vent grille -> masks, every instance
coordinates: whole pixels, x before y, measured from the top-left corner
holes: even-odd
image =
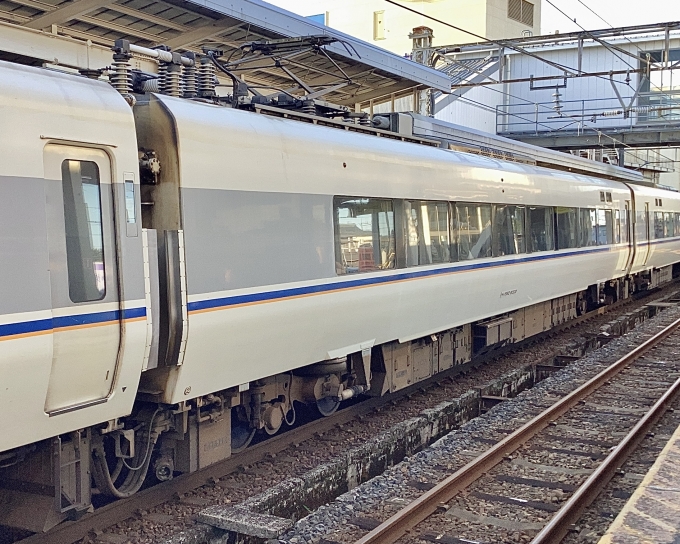
[[[521,4],[522,8],[521,21],[525,24],[533,27],[534,23],[534,5],[526,0],[522,0]]]
[[[521,22],[521,8],[522,0],[508,0],[508,18]]]
[[[529,26],[533,27],[534,23],[534,6],[532,3],[525,0],[508,0],[508,18],[519,22]]]

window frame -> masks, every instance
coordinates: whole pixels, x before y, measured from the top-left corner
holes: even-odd
[[[526,243],[527,253],[534,253],[550,251],[555,251],[556,247],[555,224],[555,206],[540,206],[526,205],[525,208],[526,230],[525,228],[527,242]],[[549,219],[545,226],[549,227],[550,231],[548,236],[546,231],[541,231],[547,235],[545,235],[546,241],[551,242],[546,245],[546,249],[536,249],[534,246],[534,239],[532,227],[534,223],[531,221],[532,211],[540,209],[543,213],[543,218],[545,219],[547,213]]]
[[[397,243],[396,226],[395,222],[397,218],[395,200],[390,198],[357,196],[335,195],[332,202],[333,210],[333,223],[336,276],[348,276],[385,270],[393,270],[397,268]],[[343,251],[342,234],[340,229],[341,225],[339,211],[343,203],[365,200],[367,205],[371,200],[389,204],[390,208],[386,210],[380,210],[376,213],[391,213],[391,224],[387,217],[386,222],[388,241],[388,252],[386,261],[382,261],[382,253],[383,249],[382,240],[383,235],[380,231],[380,218],[378,218],[378,250],[381,255],[381,265],[376,265],[373,257],[374,268],[370,270],[361,270],[361,251],[363,244],[356,246],[356,255],[357,271],[348,271],[348,267]],[[375,241],[375,227],[371,218],[371,247],[375,256],[376,249],[374,245]],[[389,254],[390,246],[393,251],[393,255]]]
[[[580,236],[580,213],[578,207],[568,206],[554,206],[555,220],[555,246],[556,250],[566,250],[579,248]],[[565,217],[570,216],[572,221],[573,233],[573,245],[563,245],[560,234],[560,217]],[[560,213],[561,210],[566,210],[568,213]],[[568,231],[572,231],[571,227]]]
[[[484,203],[460,201],[454,201],[455,214],[452,214],[451,221],[456,220],[456,226],[452,225],[451,230],[456,240],[457,247],[456,254],[458,262],[488,258],[493,258],[493,253],[492,249],[493,243],[493,205],[489,203]],[[479,224],[480,230],[474,244],[468,244],[467,255],[471,255],[470,250],[476,246],[488,230],[488,239],[482,247],[486,249],[485,255],[481,256],[478,253],[476,256],[461,258],[462,255],[460,242],[462,238],[461,231],[457,226],[462,224],[459,218],[459,207],[469,207],[475,206],[478,210],[483,207],[488,209],[488,227]],[[480,221],[482,215],[478,213]],[[468,213],[467,218],[471,217]]]
[[[96,161],[64,158],[61,163],[62,210],[64,219],[67,279],[69,298],[75,304],[97,302],[105,299],[107,294],[106,262],[104,228],[104,206],[102,200],[102,185],[100,168]],[[96,187],[97,216],[94,221],[91,212],[92,206],[88,206],[87,197],[83,185],[83,164],[93,169],[94,176],[88,177],[96,182],[87,184]],[[78,163],[78,174],[80,178],[80,187],[74,187],[73,171],[71,169],[71,163]],[[93,227],[98,224],[98,241],[101,248],[97,250]],[[82,231],[82,221],[87,222],[87,231]],[[100,252],[101,262],[95,260],[97,251]],[[102,269],[97,273],[97,263]],[[88,247],[85,247],[85,240],[89,240]],[[83,197],[78,201],[78,194]],[[89,257],[83,254],[89,252]],[[100,280],[101,287],[97,286]]]
[[[492,204],[492,257],[501,257],[524,254],[528,253],[527,248],[526,233],[527,229],[526,227],[527,217],[525,205],[509,204]],[[504,224],[509,220],[512,225],[512,245],[517,251],[510,253],[501,253],[501,238],[506,234],[499,230],[501,227],[498,220],[498,215],[501,209],[507,210],[509,208],[514,208],[513,213],[503,212],[505,216]],[[515,230],[516,225],[521,227],[522,231],[520,235],[519,246],[517,244],[518,240],[518,236]],[[515,212],[521,211],[521,221],[515,222]]]

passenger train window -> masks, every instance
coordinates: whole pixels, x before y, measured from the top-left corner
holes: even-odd
[[[404,230],[406,241],[406,266],[412,266],[450,262],[450,244],[448,228],[448,203],[438,202],[404,201]]]
[[[663,212],[654,212],[654,224],[653,222],[654,230],[654,239],[660,239],[664,238],[664,227],[665,229],[664,220],[664,216]]]
[[[426,206],[429,232],[431,257],[431,263],[443,263],[450,262],[451,258],[450,250],[451,242],[449,232],[449,205],[445,202],[428,202],[423,205]]]
[[[348,274],[394,268],[395,261],[394,214],[392,201],[384,199],[341,197],[334,197],[336,252],[336,268],[338,274]]]
[[[426,264],[425,259],[426,255],[422,229],[422,216],[419,203],[406,201],[404,204],[404,234],[406,245],[406,266],[415,266],[421,264]]]
[[[596,210],[581,208],[579,211],[579,247],[585,247],[597,245],[597,215]]]
[[[534,252],[554,250],[554,232],[553,207],[527,207],[527,214],[528,236],[528,251]]]
[[[675,213],[675,221],[674,236],[680,236],[680,213]]]
[[[492,256],[491,245],[492,238],[491,225],[491,205],[482,204],[456,203],[456,211],[453,228],[458,244],[458,257],[460,261]]]
[[[606,245],[615,243],[613,214],[612,210],[598,210],[598,245]]]
[[[494,213],[492,225],[493,237],[492,250],[493,256],[499,256],[512,255],[526,252],[525,232],[525,208],[522,206],[504,205],[493,205]]]
[[[566,249],[578,247],[578,208],[557,207],[555,209],[557,232],[557,249]]]
[[[102,228],[102,214],[99,171],[96,163],[88,161],[66,160],[62,164],[62,184],[65,226],[69,298],[75,303],[96,301],[103,299],[106,291],[105,278],[103,233]]]
[[[664,212],[664,237],[670,237],[674,236],[674,229],[675,231],[674,222],[674,214],[669,212]]]

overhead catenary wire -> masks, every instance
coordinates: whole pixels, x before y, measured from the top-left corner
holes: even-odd
[[[597,127],[588,126],[584,129],[594,131],[599,137],[611,140],[614,145],[610,148],[616,151],[616,145],[635,152],[637,149],[624,143],[609,135],[600,131]],[[460,99],[471,103],[472,107],[495,113],[496,110],[493,107],[465,96],[461,96]],[[663,160],[659,161],[646,161],[643,165],[633,168],[633,170],[641,170],[643,166],[649,164],[678,163],[679,161],[671,159],[661,154],[655,149],[650,150],[658,155]],[[543,126],[554,132],[550,126],[538,122],[539,126]],[[525,120],[526,119],[516,114],[507,114]],[[486,89],[499,92],[503,92],[492,88],[486,87]],[[603,144],[602,148],[606,149],[608,147]]]
[[[610,47],[608,43],[603,40],[595,38],[590,32],[573,18],[573,19],[565,12],[557,6],[550,0],[545,1],[554,8],[561,14],[579,27],[591,38],[600,43],[612,53],[617,58],[634,70],[638,70],[637,69]],[[582,1],[577,0],[590,11],[598,17],[609,26],[613,28],[611,24],[606,21],[596,13]],[[661,154],[661,152],[653,148],[648,148],[662,158],[669,162],[673,162],[671,159]],[[670,98],[668,94],[663,91],[660,87],[649,80],[651,85],[653,85],[665,96]],[[628,41],[641,52],[643,52],[641,48],[632,42],[628,37],[624,37]],[[585,120],[582,121],[585,125]]]
[[[383,0],[386,2],[431,20],[472,36],[501,47],[506,47],[536,59],[542,62],[562,70],[565,72],[570,72],[574,75],[589,75],[582,70],[559,63],[547,60],[534,53],[528,51],[524,48],[515,45],[510,41],[489,39],[481,35],[462,28],[409,7],[398,3],[394,0]],[[580,25],[579,26],[588,34],[590,38],[600,43],[614,54],[631,69],[635,72],[639,70],[617,55],[613,51],[608,43],[591,35],[587,30]],[[552,4],[551,0],[546,0],[561,13],[571,20],[564,12]],[[603,76],[598,75],[593,76],[602,79],[608,79]]]
[[[606,20],[581,0],[577,1],[606,24],[613,29],[613,25]],[[624,35],[623,38],[636,48],[639,52],[644,53],[644,51],[634,42],[631,39]],[[670,98],[670,97],[662,88],[655,84],[650,80],[650,85],[654,85],[658,90],[666,96]],[[680,65],[680,60],[672,65],[671,65],[666,68],[671,70]]]
[[[492,43],[501,47],[506,47],[527,55],[547,64],[567,72],[574,74],[586,74],[582,70],[543,59],[539,55],[532,53],[505,40],[492,40],[474,32],[462,28],[409,7],[398,3],[393,0],[383,0],[386,2],[438,23],[467,34],[487,42]],[[606,137],[620,147],[627,149],[636,149],[631,146],[621,141],[610,135],[604,133],[595,127],[586,127],[595,131],[601,137]],[[649,148],[653,152],[666,161],[671,162],[671,159],[662,155],[657,149]],[[519,98],[501,90],[491,88],[493,90],[514,98]],[[530,104],[536,104],[523,98],[520,98]],[[637,72],[637,70],[629,64],[627,65]],[[596,76],[602,79],[607,79],[602,76]],[[581,121],[585,127],[586,121]]]
[[[565,17],[581,28],[588,36],[590,38],[598,42],[606,48],[616,57],[622,62],[635,71],[639,70],[615,51],[609,43],[604,40],[594,37],[589,31],[576,21],[576,18],[572,18],[550,0],[545,1],[558,11]],[[613,26],[598,15],[584,3],[580,0],[577,1],[598,17],[609,26],[613,29]],[[644,51],[627,37],[623,37],[640,52],[644,54]],[[650,84],[657,88],[659,92],[669,97],[661,88],[650,80]],[[635,57],[639,60],[644,60],[639,57]]]
[[[637,149],[614,137],[603,132],[595,126],[586,126],[587,121],[584,119],[580,121],[584,128],[596,132],[600,138],[605,138],[613,142],[613,148],[619,147],[635,152]],[[492,91],[514,99],[522,101],[529,105],[539,106],[548,111],[552,111],[552,109],[546,105],[533,102],[525,98],[491,86],[485,86],[483,89]],[[658,155],[663,161],[658,162],[676,162],[662,154],[658,150],[651,148],[646,148]],[[552,127],[544,123],[538,122],[537,125],[545,128],[552,132],[560,132],[564,127],[560,128],[556,130]],[[524,117],[519,114],[514,114],[507,111],[507,115],[527,121],[533,121]],[[482,105],[482,103],[473,100],[462,95],[458,98],[471,102]],[[490,111],[496,112],[496,109],[490,106],[484,105]],[[641,168],[635,168],[638,170]]]
[[[578,26],[593,39],[595,39],[592,34],[573,18],[573,19],[550,0],[546,0],[547,2],[569,20],[574,22]],[[636,70],[634,66],[616,53],[604,40],[596,39],[596,41],[604,46],[615,56],[625,64]],[[610,27],[614,28],[612,25],[600,16],[592,9],[581,0],[578,0],[580,3]],[[668,162],[677,162],[661,154],[661,152],[653,148],[648,148],[661,158]],[[654,86],[660,93],[669,98],[671,97],[661,88],[650,80],[649,79],[650,85]],[[623,37],[640,52],[644,52],[640,47],[627,37]],[[587,121],[583,120],[584,124]],[[604,133],[598,133],[601,135]]]
[[[393,0],[383,0],[386,2],[401,8],[449,27],[475,37],[484,41],[492,43],[501,47],[506,47],[531,57],[535,58],[540,61],[563,71],[569,72],[577,76],[578,70],[566,66],[559,63],[547,60],[542,58],[538,55],[528,51],[525,49],[514,44],[510,41],[500,40],[492,40],[485,37],[424,13],[404,5],[400,4]]]

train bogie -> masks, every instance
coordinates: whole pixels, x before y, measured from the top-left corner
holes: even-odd
[[[3,488],[0,495],[17,506],[0,513],[0,523],[40,530],[90,508],[89,473],[100,494],[125,498],[141,487],[147,472],[160,480],[208,466],[244,449],[256,433],[273,434],[295,422],[297,404],[308,404],[329,417],[343,401],[359,395],[382,395],[400,391],[498,348],[542,333],[592,309],[669,281],[680,258],[680,199],[677,193],[477,156],[244,111],[216,104],[152,95],[123,98],[103,82],[0,62],[0,105],[5,130],[0,131],[0,464],[0,482],[14,480],[53,487],[61,506],[51,496],[38,517],[25,515],[34,496]]]

